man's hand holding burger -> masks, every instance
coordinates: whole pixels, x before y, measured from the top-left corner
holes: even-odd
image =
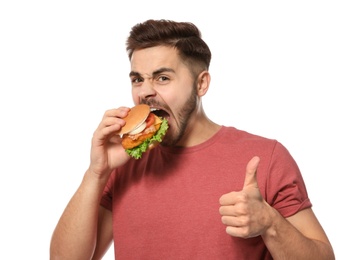
[[[142,104],[132,108],[122,107],[106,111],[101,122],[93,135],[91,151],[91,162],[89,170],[94,173],[100,176],[108,175],[112,170],[124,164],[132,157],[136,159],[141,158],[142,154],[160,143],[168,128],[168,124],[166,120],[157,116],[153,113],[148,105]]]
[[[127,154],[122,146],[120,137],[115,133],[119,132],[126,123],[124,119],[128,114],[131,108],[122,107],[106,111],[102,119],[102,120],[93,134],[91,152],[91,162],[89,170],[96,174],[100,176],[107,175],[114,169],[124,164],[125,162],[131,158]]]

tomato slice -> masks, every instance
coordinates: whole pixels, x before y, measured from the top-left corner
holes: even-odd
[[[147,128],[154,124],[155,120],[155,115],[152,113],[150,113],[147,118],[146,121],[146,128]]]

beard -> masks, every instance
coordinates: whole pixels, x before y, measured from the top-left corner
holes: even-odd
[[[192,90],[189,96],[186,101],[182,106],[179,112],[175,115],[175,119],[176,125],[169,125],[169,128],[160,145],[165,146],[175,146],[182,138],[185,133],[186,129],[188,125],[191,114],[196,110],[197,104],[197,81],[193,85]],[[162,104],[152,99],[147,100],[143,99],[139,101],[150,106],[154,105],[162,108],[163,107],[167,108]]]
[[[197,106],[197,86],[196,83],[193,87],[192,93],[190,95],[187,100],[182,107],[182,108],[176,115],[176,122],[180,122],[179,123],[175,128],[170,127],[169,131],[165,136],[162,142],[161,141],[161,145],[166,146],[173,146],[177,144],[182,138],[185,133],[191,115],[195,110]]]

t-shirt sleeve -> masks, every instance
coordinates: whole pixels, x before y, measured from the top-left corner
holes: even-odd
[[[308,196],[307,190],[301,173],[295,161],[286,148],[281,143],[277,142],[271,156],[271,162],[269,166],[269,175],[266,186],[267,188],[267,202],[280,212],[284,217],[288,217],[303,209],[311,207],[312,204]]]

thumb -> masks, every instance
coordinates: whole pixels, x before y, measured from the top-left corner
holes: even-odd
[[[261,159],[257,156],[254,156],[248,163],[246,167],[246,172],[244,184],[243,189],[244,189],[248,186],[252,186],[256,188],[258,188],[258,185],[256,176],[257,170],[260,160]]]

